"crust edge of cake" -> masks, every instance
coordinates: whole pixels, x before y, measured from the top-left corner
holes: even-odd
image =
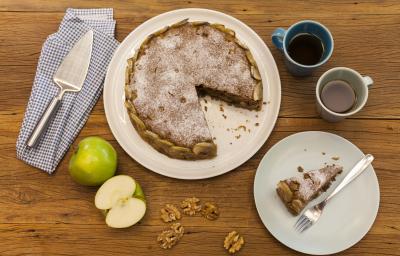
[[[152,146],[156,150],[170,157],[178,159],[195,160],[212,158],[216,156],[217,149],[217,145],[211,141],[204,141],[196,143],[192,148],[179,146],[166,139],[163,139],[156,133],[147,128],[145,124],[140,118],[131,102],[136,98],[135,92],[132,92],[129,87],[131,84],[131,80],[134,70],[134,64],[135,62],[146,48],[151,39],[157,36],[160,36],[165,33],[171,28],[176,28],[184,25],[188,23],[194,26],[209,25],[224,33],[228,39],[236,43],[241,48],[245,50],[245,54],[248,61],[252,78],[259,82],[258,83],[253,92],[253,102],[246,99],[230,100],[230,103],[245,108],[252,110],[260,110],[262,106],[263,92],[263,87],[260,73],[253,56],[247,46],[245,45],[236,38],[234,31],[225,27],[224,25],[216,23],[210,24],[209,22],[199,21],[189,22],[188,18],[166,27],[165,27],[149,35],[142,43],[134,56],[128,59],[125,74],[125,105],[131,122],[140,136]],[[213,95],[217,97],[219,95]]]

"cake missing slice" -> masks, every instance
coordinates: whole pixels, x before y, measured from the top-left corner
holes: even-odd
[[[206,94],[242,108],[258,111],[262,109],[263,93],[263,85],[260,73],[251,51],[237,38],[235,32],[221,24],[210,23],[201,21],[189,21],[185,19],[153,33],[144,40],[134,56],[129,59],[126,67],[125,96],[125,104],[131,121],[138,134],[156,150],[172,158],[189,160],[206,159],[215,157],[217,153],[217,146],[214,141],[203,111],[199,102],[199,94]]]
[[[302,211],[309,202],[328,189],[332,181],[334,181],[336,176],[342,172],[343,168],[340,166],[333,164],[324,167],[318,170],[314,170],[306,172],[304,172],[302,177],[293,177],[280,181],[277,185],[276,191],[281,199],[288,209],[292,214],[297,215]]]

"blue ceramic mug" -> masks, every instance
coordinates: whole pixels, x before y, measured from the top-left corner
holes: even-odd
[[[334,46],[333,38],[329,30],[323,25],[315,21],[309,20],[305,20],[294,24],[286,30],[282,28],[278,28],[273,32],[272,37],[272,42],[277,48],[283,52],[285,59],[285,63],[290,73],[297,76],[306,76],[311,74],[314,70],[322,65],[328,61],[332,54]],[[312,34],[320,39],[323,47],[323,52],[319,62],[314,65],[304,65],[299,63],[295,61],[289,56],[288,52],[288,48],[290,43],[292,39],[301,34]]]

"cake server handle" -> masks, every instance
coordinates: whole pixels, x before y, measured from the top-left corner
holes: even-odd
[[[347,185],[360,175],[363,171],[367,169],[367,168],[374,159],[374,158],[371,154],[367,154],[359,161],[345,177],[340,183],[334,190],[324,201],[327,202]]]
[[[42,115],[39,121],[30,135],[27,144],[28,147],[35,147],[36,145],[47,128],[49,123],[59,107],[65,90],[61,90],[58,94],[58,95],[54,97],[47,107],[45,111]]]

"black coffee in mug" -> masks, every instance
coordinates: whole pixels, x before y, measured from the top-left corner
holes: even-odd
[[[289,42],[288,51],[289,56],[295,61],[303,65],[314,65],[320,62],[324,52],[324,47],[322,41],[316,36],[312,34],[306,33],[302,33],[297,35]]]
[[[356,95],[354,90],[350,84],[345,81],[341,80],[332,80],[324,85],[320,95],[321,100],[324,105],[329,109],[334,112],[339,113],[343,113],[347,112],[352,109],[356,101]]]

